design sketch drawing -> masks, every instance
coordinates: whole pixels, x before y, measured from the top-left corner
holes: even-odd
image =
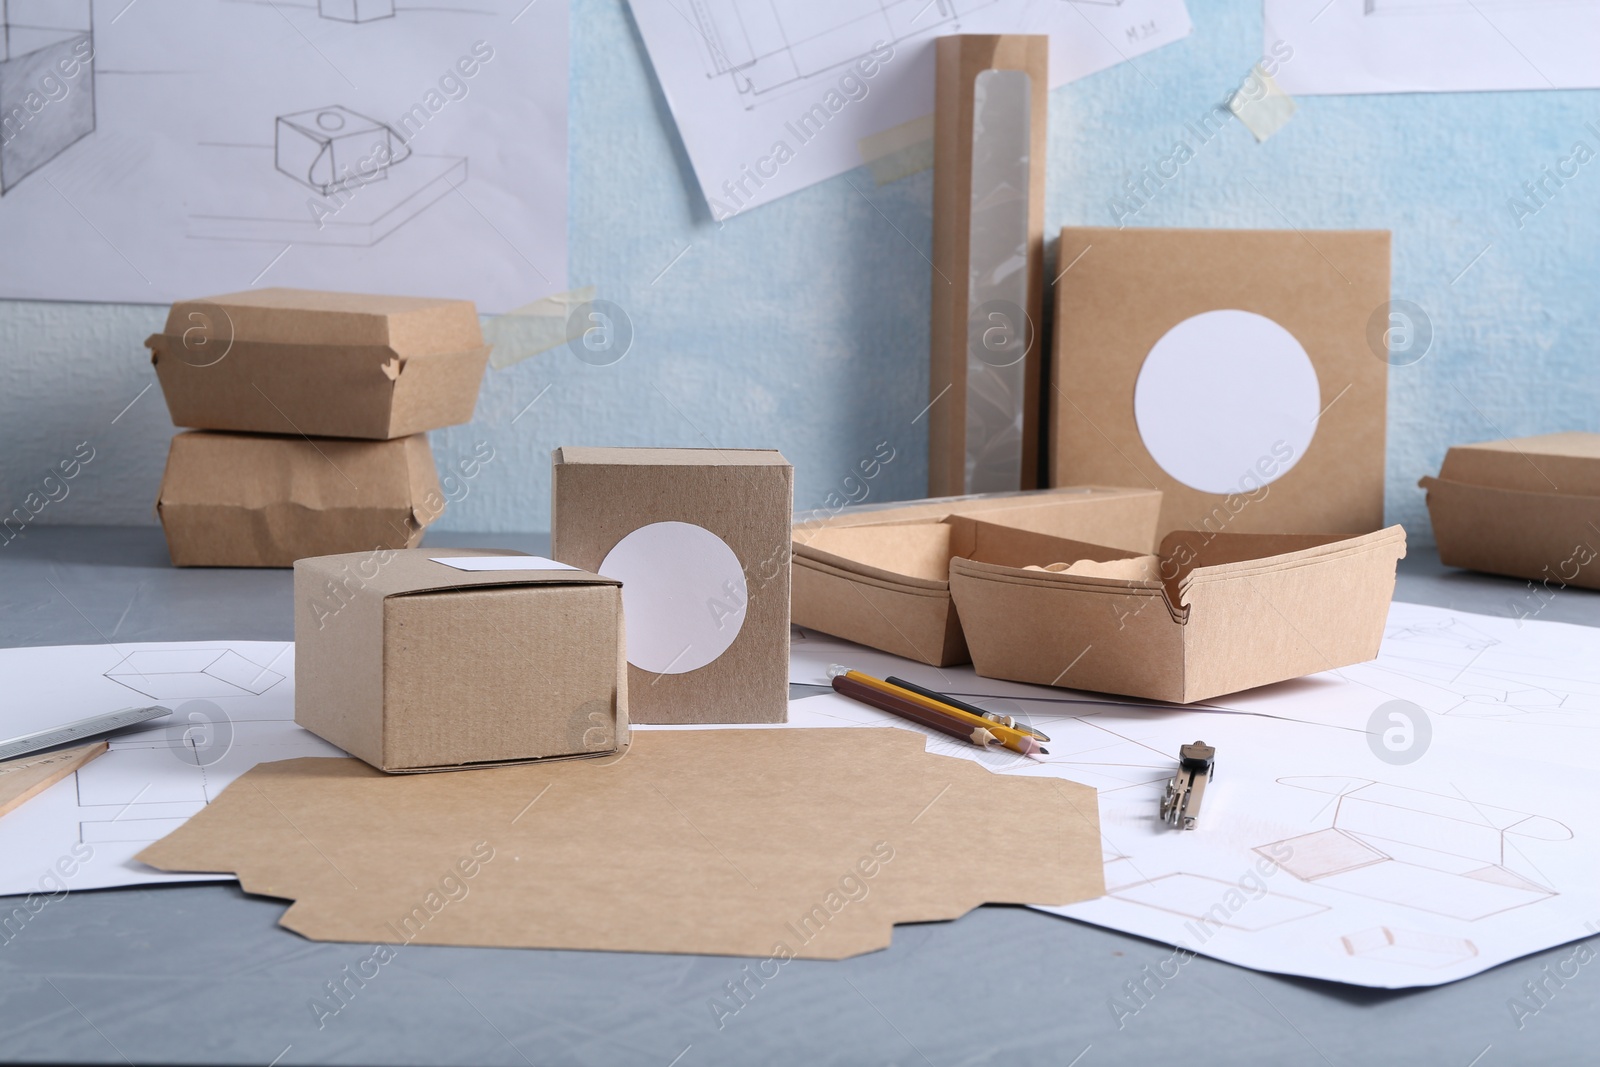
[[[91,63],[94,52],[91,0],[3,0],[0,4],[0,197],[96,129],[95,90]]]
[[[740,95],[744,108],[753,108],[770,94],[859,59],[863,41],[877,40],[891,45],[928,32],[951,32],[962,10],[990,6],[996,0],[881,0],[871,6],[845,0],[697,0],[689,9],[707,61],[709,78],[726,78]]]
[[[190,215],[190,238],[365,246],[374,245],[427,210],[468,178],[467,158],[414,153],[402,126],[388,124],[337,103],[275,116],[272,146],[207,142],[202,144],[222,178],[217,187],[231,192],[224,206],[197,210]],[[250,171],[265,162],[295,185],[274,182],[264,186]]]
[[[395,11],[394,0],[318,0],[318,13],[321,18],[352,23],[365,23],[394,17]]]
[[[1571,829],[1553,819],[1449,796],[1362,779],[1329,777],[1278,778],[1279,783],[1335,796],[1331,827],[1256,848],[1261,855],[1274,858],[1287,845],[1290,858],[1278,861],[1284,870],[1297,879],[1417,910],[1469,922],[1544,900],[1558,894],[1535,879],[1535,872],[1522,872],[1516,838],[1553,842],[1571,839]]]

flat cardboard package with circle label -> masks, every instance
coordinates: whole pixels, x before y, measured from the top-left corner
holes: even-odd
[[[1057,262],[1074,264],[1057,283],[1049,440],[1051,483],[1141,486],[1164,492],[1159,528],[1218,533],[1368,533],[1383,526],[1386,391],[1390,362],[1369,345],[1368,323],[1390,300],[1390,235],[1383,231],[1275,231],[1070,228],[1062,230]]]
[[[790,521],[792,509],[792,468],[778,452],[765,450],[614,448],[566,448],[553,452],[552,556],[557,560],[622,582],[632,719],[640,723],[764,723],[786,721],[790,600]]]

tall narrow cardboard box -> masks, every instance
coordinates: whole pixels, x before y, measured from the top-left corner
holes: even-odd
[[[1040,480],[1041,320],[1043,283],[1043,228],[1046,163],[1049,40],[1044,35],[953,35],[937,39],[929,451],[929,496],[1036,488]]]

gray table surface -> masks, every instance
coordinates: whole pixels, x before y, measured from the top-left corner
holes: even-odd
[[[1019,908],[985,906],[956,921],[899,927],[888,950],[840,962],[793,961],[719,1026],[709,1005],[746,961],[709,957],[407,946],[320,1029],[309,1001],[369,948],[310,942],[275,925],[283,903],[244,895],[234,883],[75,892],[47,907],[0,951],[0,1060],[29,1062],[295,1064],[636,1064],[654,1067],[768,1063],[948,1065],[985,1063],[1116,1064],[1583,1064],[1600,1063],[1600,964],[1585,967],[1519,1028],[1508,1002],[1574,948],[1550,949],[1438,989],[1384,992],[1268,975],[1196,957],[1119,1028],[1109,1000],[1172,951],[1160,944]],[[156,529],[44,527],[0,548],[0,646],[158,640],[292,638],[290,581],[287,571],[174,570]],[[1400,568],[1398,599],[1508,616],[1528,596],[1525,583],[1445,570],[1429,550],[1415,550]],[[1569,590],[1549,599],[1539,619],[1600,625],[1600,593]],[[431,535],[428,544],[543,549],[543,537]]]

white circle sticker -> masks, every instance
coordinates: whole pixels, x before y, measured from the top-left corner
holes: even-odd
[[[736,639],[744,623],[747,591],[743,570],[735,553],[722,539],[700,526],[673,521],[650,524],[633,531],[615,545],[598,568],[601,575],[622,581],[628,663],[657,675],[686,673],[708,665],[724,653]]]
[[[1320,390],[1315,369],[1303,347],[1290,332],[1269,318],[1243,310],[1227,309],[1202,313],[1178,323],[1154,344],[1140,371],[1134,393],[1135,422],[1146,449],[1168,475],[1194,489],[1217,494],[1250,493],[1282,476],[1300,460],[1314,435],[1320,411]]]

